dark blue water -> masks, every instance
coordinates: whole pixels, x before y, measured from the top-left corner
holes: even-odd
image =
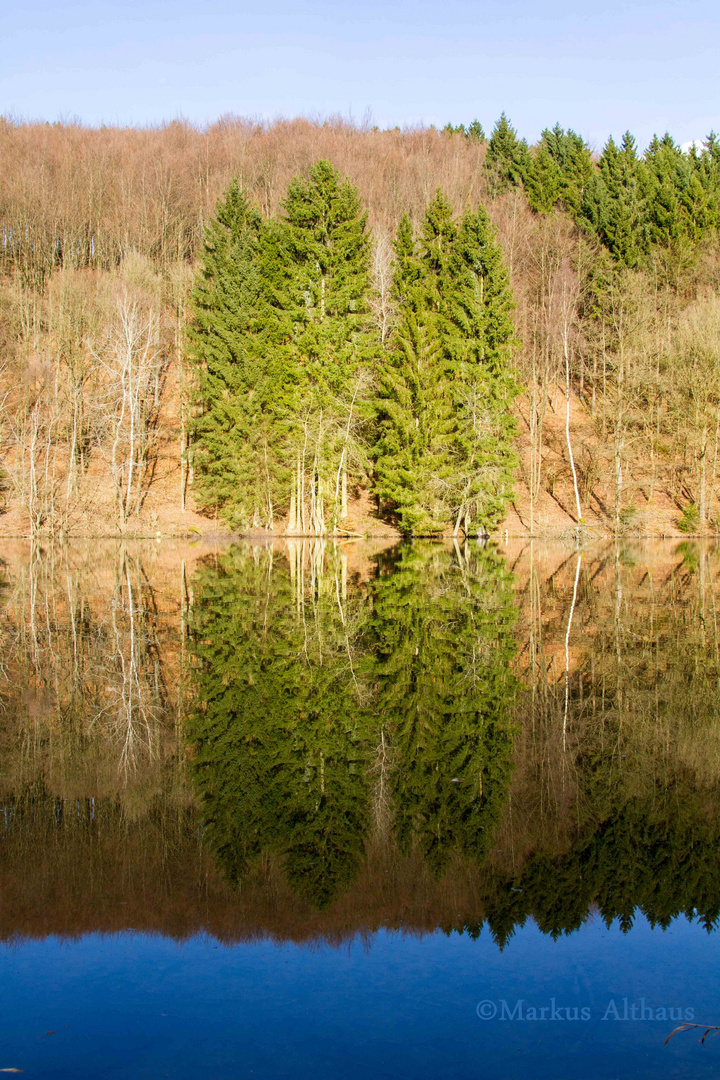
[[[463,935],[436,933],[422,937],[383,932],[339,947],[260,943],[226,946],[200,935],[182,943],[146,934],[94,935],[66,942],[51,938],[3,948],[0,957],[0,1012],[2,1027],[0,1067],[21,1069],[37,1078],[263,1077],[362,1078],[546,1078],[711,1077],[720,1073],[720,1040],[700,1046],[696,1030],[677,1035],[667,1047],[662,1044],[676,1021],[647,1018],[665,1008],[691,1010],[698,1021],[720,1019],[720,946],[701,926],[678,919],[663,933],[639,917],[629,934],[592,919],[578,932],[554,941],[529,924],[518,931],[502,953],[485,933],[474,941]],[[576,1009],[589,1020],[567,1020],[567,1009]],[[499,1011],[494,1019],[480,1020],[478,1005],[486,1012]]]

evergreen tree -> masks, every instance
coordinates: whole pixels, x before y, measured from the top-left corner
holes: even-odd
[[[525,182],[527,196],[531,207],[537,212],[550,213],[555,207],[560,199],[562,179],[560,169],[553,155],[545,142],[541,141],[536,149],[528,167]]]
[[[494,195],[500,194],[512,187],[519,187],[524,183],[530,163],[529,151],[525,140],[518,139],[516,132],[503,112],[496,123],[489,142],[485,159],[485,169],[491,190]]]
[[[193,298],[189,353],[198,369],[200,415],[195,426],[197,491],[203,504],[217,508],[234,527],[272,526],[276,513],[289,513],[289,532],[320,533],[339,526],[347,513],[348,483],[364,475],[365,455],[363,426],[373,360],[377,347],[369,307],[370,238],[356,189],[323,160],[290,184],[281,221],[264,223],[233,182],[207,231],[202,266]]]
[[[687,186],[680,195],[680,209],[683,231],[694,245],[699,243],[708,233],[717,221],[717,214],[714,210],[711,198],[703,185],[699,168],[694,168],[691,174]]]
[[[645,168],[642,173],[644,202],[647,214],[649,238],[651,242],[667,247],[676,245],[686,231],[682,211],[682,201],[689,187],[691,176],[691,165],[667,133],[661,140],[654,137],[645,155]]]
[[[711,227],[718,227],[720,223],[720,140],[715,132],[711,131],[704,145],[703,151],[696,163],[697,174],[709,203]]]
[[[417,252],[417,247],[412,224],[407,214],[404,214],[399,223],[397,234],[393,242],[394,262],[394,270],[392,286],[392,294],[394,299],[399,302],[403,310],[412,310],[414,294],[423,276],[423,267]]]
[[[694,147],[685,155],[667,132],[662,138],[654,137],[642,159],[638,157],[634,137],[627,131],[619,147],[611,137],[606,145],[597,170],[591,170],[583,187],[580,208],[574,214],[581,227],[594,234],[620,265],[631,268],[642,268],[652,255],[659,256],[666,268],[689,266],[695,249],[718,223],[718,208],[720,204],[720,146],[712,132],[701,154]],[[573,207],[572,193],[564,201],[569,208]],[[581,173],[585,177],[585,164],[581,161]]]
[[[189,356],[196,366],[200,411],[194,425],[196,496],[206,507],[216,507],[234,527],[272,524],[278,480],[263,467],[265,456],[274,443],[276,419],[273,397],[276,383],[283,381],[284,371],[278,371],[266,346],[271,315],[265,294],[261,258],[264,235],[262,221],[234,180],[206,230],[201,267],[191,301],[192,321],[187,331]]]
[[[475,119],[468,125],[467,134],[468,140],[472,142],[486,142],[486,136],[483,127],[479,120]]]
[[[608,194],[606,186],[598,170],[592,173],[584,190],[581,204],[577,219],[580,228],[595,238],[598,243],[604,243],[604,227],[608,210]]]
[[[453,219],[452,208],[440,190],[428,206],[417,246],[413,243],[408,221],[402,221],[396,244],[395,294],[401,305],[401,322],[387,351],[381,373],[376,465],[378,495],[394,505],[405,532],[437,532],[452,526],[485,530],[495,524],[505,507],[512,485],[514,423],[510,407],[517,390],[509,365],[514,345],[511,289],[493,229],[484,210],[466,214],[459,224]]]
[[[385,355],[379,378],[379,422],[375,448],[376,466],[376,489],[381,501],[390,503],[398,514],[403,530],[413,534],[441,533],[448,523],[447,495],[452,485],[454,464],[452,452],[455,425],[441,325],[442,293],[449,285],[450,263],[456,234],[451,205],[439,190],[426,210],[420,245],[416,244],[408,216],[402,218],[394,245],[395,259],[393,294],[400,304],[401,321]]]
[[[449,295],[450,328],[448,334],[449,351],[455,362],[452,388],[457,421],[453,505],[457,526],[462,523],[466,531],[489,531],[502,518],[513,490],[514,470],[517,464],[513,443],[516,432],[512,403],[519,389],[512,367],[512,358],[517,345],[512,314],[515,306],[508,274],[494,228],[484,208],[480,205],[476,211],[466,211],[460,224],[456,246],[456,286]]]
[[[570,129],[566,132],[557,123],[552,130],[544,130],[527,173],[526,188],[531,206],[538,211],[549,212],[560,202],[574,218],[578,217],[585,190],[593,174],[593,165],[590,151],[582,138]]]
[[[454,125],[451,123],[446,124],[442,130],[442,134],[449,136],[458,135],[462,135],[470,142],[485,142],[486,138],[482,124],[475,118],[466,128],[464,124]]]
[[[417,313],[428,310],[437,315],[444,315],[447,295],[451,291],[455,243],[457,236],[457,226],[454,220],[452,206],[442,190],[438,189],[428,205],[422,223],[419,244],[419,256],[421,271],[418,285],[410,299],[409,307]]]
[[[397,513],[404,532],[421,535],[443,532],[448,523],[447,493],[454,483],[454,460],[448,452],[453,442],[456,424],[442,354],[442,343],[434,320],[429,317],[421,318],[409,310],[399,328],[380,375],[381,416],[376,445],[377,468],[376,489],[382,501],[388,501]]]
[[[633,136],[626,131],[620,148],[610,137],[601,157],[598,180],[587,188],[580,219],[596,232],[600,240],[620,263],[632,268],[637,266],[647,249],[647,225],[642,193],[643,163],[639,161]]]
[[[562,174],[561,199],[568,210],[576,217],[579,212],[585,188],[593,174],[594,168],[590,149],[581,136],[569,128],[563,138],[559,140],[560,146],[559,154]],[[557,139],[559,129],[557,125],[553,133]]]
[[[456,126],[451,123],[447,123],[442,130],[442,134],[449,136],[459,134],[467,137],[466,127],[462,124]]]
[[[355,437],[377,345],[369,310],[370,238],[357,190],[327,162],[319,161],[307,174],[292,181],[284,205],[284,216],[277,233],[279,247],[277,300],[287,332],[296,375],[290,411],[294,428],[294,475],[290,529],[320,533],[340,525],[347,512],[347,477],[362,475],[364,460],[362,440]]]

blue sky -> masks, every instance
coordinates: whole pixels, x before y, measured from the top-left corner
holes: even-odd
[[[266,0],[252,4],[227,0],[92,0],[6,0],[2,7],[2,59],[0,63],[0,114],[52,120],[76,117],[87,123],[152,124],[182,116],[201,125],[229,112],[251,117],[342,114],[360,120],[369,113],[379,126],[481,121],[487,130],[504,109],[521,134],[534,141],[543,127],[558,121],[581,132],[596,147],[629,127],[644,145],[655,132],[669,130],[681,143],[720,129],[720,2],[707,0],[583,4],[566,0],[432,0],[368,0],[356,5],[328,0]]]

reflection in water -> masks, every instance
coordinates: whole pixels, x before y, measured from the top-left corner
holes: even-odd
[[[237,882],[245,873],[249,862],[264,852],[285,853],[288,877],[295,888],[319,906],[326,906],[339,888],[349,885],[357,870],[370,817],[370,785],[366,767],[373,720],[362,704],[366,689],[355,668],[367,614],[364,597],[356,591],[350,600],[340,585],[342,566],[337,559],[325,568],[322,543],[313,545],[307,560],[291,546],[289,563],[274,558],[271,548],[252,556],[237,547],[197,576],[193,626],[199,663],[196,678],[197,707],[188,724],[188,734],[197,749],[192,774],[202,798],[206,835],[230,881]]]
[[[525,675],[534,734],[529,754],[521,754],[537,819],[513,880],[502,873],[494,896],[486,900],[485,913],[500,942],[531,914],[544,932],[555,935],[576,929],[594,908],[608,924],[615,918],[628,930],[637,908],[654,924],[665,926],[678,914],[699,915],[709,930],[715,926],[720,910],[720,817],[720,761],[716,750],[720,726],[718,628],[715,616],[718,558],[683,544],[653,565],[615,546],[595,560],[574,556],[540,586],[538,569],[531,564],[524,589],[524,606],[530,626]],[[565,652],[564,707],[560,701],[556,643],[565,617],[574,607],[579,624],[573,646]],[[551,823],[556,823],[559,835],[553,839]]]
[[[481,861],[498,822],[510,779],[512,746],[509,713],[516,685],[512,673],[514,606],[510,575],[495,552],[482,548],[473,555],[440,546],[414,546],[384,557],[380,575],[348,593],[343,557],[319,543],[291,547],[289,563],[275,559],[269,549],[254,558],[237,547],[196,578],[197,707],[187,731],[197,750],[192,775],[202,796],[206,833],[226,873],[234,883],[246,873],[249,862],[268,850],[283,855],[292,886],[322,908],[355,879],[373,820],[381,829],[388,812],[402,852],[417,844],[435,875],[445,872],[454,849]]]
[[[517,685],[512,669],[515,650],[514,627],[516,615],[511,575],[494,549],[488,547],[460,550],[431,545],[406,546],[386,559],[372,590],[373,607],[364,663],[374,690],[368,705],[380,724],[381,743],[394,763],[391,781],[394,834],[404,855],[416,843],[433,874],[440,877],[447,869],[454,851],[482,864],[507,797],[512,763],[512,709]]]
[[[0,714],[0,936],[143,926],[181,935],[204,928],[230,939],[269,932],[297,939],[321,934],[334,938],[383,925],[428,930],[440,926],[477,934],[485,922],[500,945],[531,915],[549,935],[573,931],[594,911],[629,928],[638,909],[663,927],[678,913],[699,914],[709,930],[720,917],[720,644],[717,552],[688,544],[631,549],[608,544],[582,553],[527,544],[502,556],[493,546],[424,544],[381,550],[298,542],[279,547],[239,545],[199,561],[197,550],[117,546],[98,556],[78,550],[8,555],[2,587]]]
[[[133,557],[121,546],[102,567],[102,588],[98,597],[96,563],[72,564],[67,552],[42,555],[36,551],[6,584],[3,653],[6,680],[1,689],[6,711],[18,726],[21,739],[14,765],[19,771],[17,778],[32,784],[38,777],[26,774],[27,765],[35,768],[43,757],[43,775],[57,783],[67,768],[74,774],[78,764],[76,750],[91,746],[112,763],[110,775],[126,782],[130,773],[158,758],[165,719],[170,711],[164,668],[165,658],[158,637],[158,613],[154,590],[137,555]]]

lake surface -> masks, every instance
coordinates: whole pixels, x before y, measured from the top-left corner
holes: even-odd
[[[720,551],[706,543],[510,544],[420,544],[393,547],[296,541],[271,545],[99,544],[42,551],[6,544],[0,584],[0,1067],[39,1077],[577,1078],[706,1077],[720,1075],[720,1039],[699,1043],[703,1028],[667,1036],[684,1021],[720,1025]]]

